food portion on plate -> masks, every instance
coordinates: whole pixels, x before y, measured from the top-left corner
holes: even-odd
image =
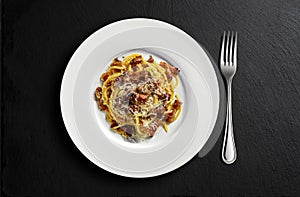
[[[147,61],[139,54],[132,54],[122,59],[122,61],[117,58],[114,59],[106,72],[101,75],[102,87],[96,87],[95,96],[98,106],[101,111],[105,111],[107,120],[110,124],[113,131],[118,133],[124,137],[127,141],[134,142],[139,142],[152,137],[161,125],[168,133],[168,125],[176,120],[180,114],[182,109],[182,103],[175,90],[179,82],[179,69],[165,62],[156,63],[151,55]]]

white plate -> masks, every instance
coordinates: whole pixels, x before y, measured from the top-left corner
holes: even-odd
[[[115,174],[130,177],[148,177],[160,175],[176,169],[191,159],[204,145],[211,133],[218,114],[219,100],[219,88],[215,72],[208,57],[202,48],[187,34],[175,27],[165,23],[148,19],[131,19],[114,23],[102,28],[93,34],[76,50],[69,63],[65,72],[61,89],[61,108],[64,121],[70,136],[77,147],[87,158],[100,167]],[[159,131],[153,138],[146,143],[134,144],[125,141],[116,134],[110,131],[109,127],[104,118],[104,113],[98,111],[93,95],[94,91],[99,82],[99,76],[106,68],[114,57],[126,55],[132,52],[138,52],[144,55],[152,54],[158,59],[165,60],[180,68],[181,85],[177,91],[183,101],[183,112],[178,120],[170,126],[170,133]]]

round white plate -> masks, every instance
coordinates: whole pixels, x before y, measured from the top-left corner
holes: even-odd
[[[100,167],[110,172],[127,177],[150,177],[160,175],[176,169],[188,161],[201,150],[211,133],[218,114],[219,100],[219,88],[215,72],[207,55],[201,47],[187,34],[175,27],[165,23],[149,19],[130,19],[114,23],[100,29],[84,41],[71,58],[64,75],[61,90],[61,108],[64,121],[69,134],[76,146],[87,158]],[[161,129],[151,140],[144,143],[133,144],[125,141],[119,136],[111,131],[103,113],[98,110],[93,94],[95,89],[99,83],[99,77],[105,70],[114,57],[120,57],[135,52],[140,53],[147,57],[151,53],[157,61],[164,60],[180,68],[180,85],[177,91],[183,102],[183,111],[179,119],[170,126],[170,132],[166,133]]]

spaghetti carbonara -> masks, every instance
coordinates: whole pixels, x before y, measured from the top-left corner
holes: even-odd
[[[100,110],[105,111],[107,121],[110,123],[112,130],[120,134],[129,141],[134,142],[138,142],[152,137],[160,126],[163,126],[166,132],[168,132],[168,125],[176,120],[180,114],[182,105],[178,95],[174,91],[179,82],[178,73],[179,75],[179,69],[165,62],[156,63],[151,55],[147,61],[139,54],[133,54],[123,58],[123,62],[115,58],[106,72],[101,75],[102,86],[97,88],[95,92],[95,96]]]

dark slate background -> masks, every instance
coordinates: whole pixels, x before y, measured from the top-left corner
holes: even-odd
[[[300,1],[284,0],[219,1],[173,0],[162,1],[146,0],[119,1],[113,0],[67,0],[63,1],[43,0],[2,0],[2,22],[1,101],[1,195],[14,197],[33,196],[172,196],[180,197],[195,196],[229,196],[233,197],[268,196],[300,196]],[[210,153],[204,158],[195,157],[188,163],[175,171],[162,176],[145,179],[126,178],[111,174],[99,168],[86,159],[76,148],[67,134],[61,117],[59,99],[61,79],[69,59],[83,40],[96,30],[112,22],[131,17],[148,17],[165,21],[180,27],[196,39],[211,53],[212,57],[218,60],[221,34],[225,30],[235,30],[239,32],[239,65],[233,88],[233,106],[236,140],[238,151],[238,158],[235,164],[228,166],[220,161],[221,137]]]

